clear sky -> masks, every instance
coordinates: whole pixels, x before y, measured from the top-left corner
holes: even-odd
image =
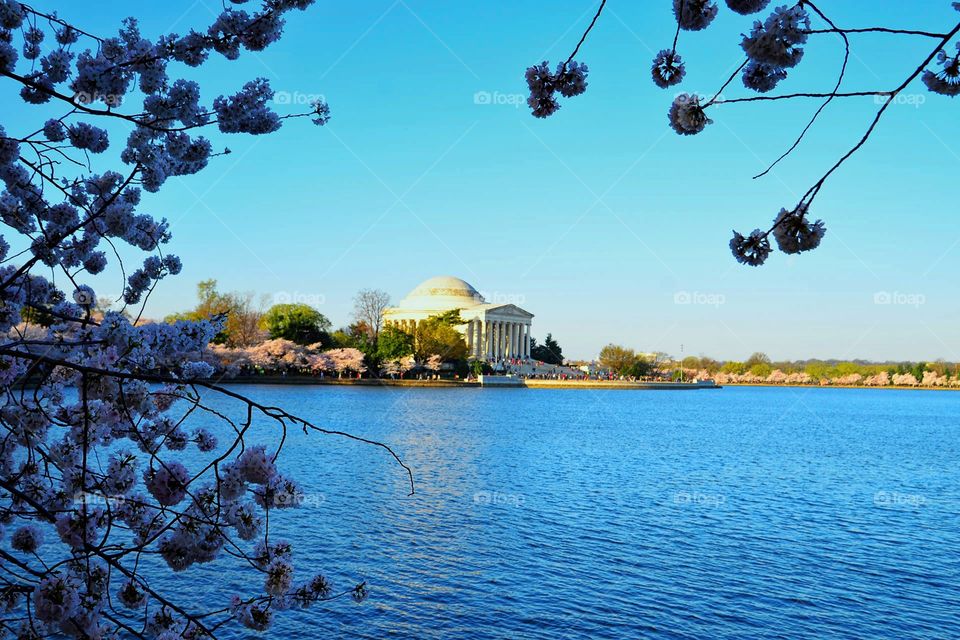
[[[825,185],[812,212],[829,227],[821,249],[795,258],[776,253],[761,269],[738,266],[727,248],[731,231],[767,227],[781,206],[790,206],[861,135],[877,107],[872,97],[836,101],[793,156],[762,180],[750,179],[790,144],[818,103],[803,101],[724,106],[712,112],[715,123],[699,136],[680,138],[669,129],[665,114],[677,90],[658,90],[649,79],[650,60],[674,37],[669,2],[612,0],[578,58],[590,66],[589,88],[547,121],[533,119],[525,106],[524,68],[535,61],[566,59],[596,8],[595,0],[467,2],[436,0],[366,0],[319,3],[305,13],[292,13],[283,39],[266,51],[231,64],[218,60],[184,76],[201,78],[206,101],[261,75],[294,103],[322,93],[334,115],[327,128],[294,119],[270,137],[223,137],[233,152],[194,177],[170,181],[159,194],[146,196],[144,209],[172,220],[173,249],[186,263],[182,275],[165,281],[147,304],[148,317],[192,307],[196,281],[216,277],[221,287],[313,303],[337,325],[348,323],[353,294],[362,287],[383,288],[397,301],[424,278],[441,274],[459,275],[495,300],[516,301],[534,314],[534,337],[552,332],[570,357],[592,357],[609,341],[649,350],[741,359],[758,349],[778,358],[960,359],[956,262],[960,252],[957,192],[959,101],[927,93],[919,82],[907,89],[908,101],[891,107],[867,146]],[[114,33],[121,18],[134,12],[146,36],[206,27],[222,6],[217,0],[93,3],[40,0],[33,3],[98,34]],[[712,94],[743,60],[738,38],[751,22],[721,6],[721,15],[705,33],[681,33],[679,49],[688,66],[683,91]],[[936,44],[928,39],[855,34],[847,84],[849,90],[892,90]],[[831,17],[841,26],[891,26],[946,31],[960,19],[949,0],[871,2],[830,2]],[[844,51],[835,35],[816,35],[808,42],[806,57],[779,88],[789,92],[831,89]],[[11,130],[35,121],[42,109],[22,106],[12,118]],[[116,272],[97,286],[102,295],[121,291]],[[738,80],[725,94],[746,95]],[[3,96],[6,123],[11,97]]]

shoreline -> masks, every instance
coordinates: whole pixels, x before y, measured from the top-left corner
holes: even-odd
[[[753,383],[702,384],[671,382],[634,382],[624,381],[500,378],[494,383],[484,384],[480,381],[441,379],[436,380],[359,378],[318,378],[311,376],[237,376],[239,377],[217,379],[215,384],[244,384],[310,386],[408,387],[435,388],[517,388],[542,389],[559,388],[576,389],[677,390],[720,389],[727,387],[748,387],[814,389],[868,389],[893,390],[960,391],[960,387],[924,386],[893,386],[793,384]]]
[[[889,390],[918,390],[941,391],[960,391],[960,387],[934,386],[905,386],[889,385],[881,386],[859,385],[830,385],[808,384],[787,384],[765,383],[741,383],[727,382],[722,386],[741,387],[759,387],[782,388],[802,388],[835,389],[866,389]]]
[[[527,379],[502,376],[487,376],[488,380],[462,380],[440,379],[435,380],[374,378],[318,378],[310,376],[241,376],[217,379],[215,384],[247,384],[305,386],[347,386],[392,387],[457,388],[503,388],[507,389],[526,388],[592,388],[648,390],[685,390],[718,389],[723,387],[712,383],[664,382],[647,382],[584,380]]]
[[[364,386],[375,387],[398,386],[445,388],[480,388],[480,383],[476,381],[454,380],[441,379],[437,380],[362,378],[321,378],[310,376],[273,376],[261,375],[259,376],[247,376],[225,377],[216,379],[216,384],[251,384],[305,386]]]

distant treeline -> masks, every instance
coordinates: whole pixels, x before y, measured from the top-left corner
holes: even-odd
[[[904,386],[945,386],[960,387],[960,364],[942,361],[928,362],[888,362],[880,363],[857,360],[851,361],[829,360],[773,361],[759,351],[746,360],[721,362],[708,357],[688,357],[683,359],[682,367],[686,375],[709,376],[721,383],[817,384],[824,385]]]
[[[826,360],[773,361],[764,353],[756,352],[744,361],[722,361],[704,356],[689,356],[680,361],[672,359],[661,353],[643,353],[618,345],[611,344],[604,347],[595,363],[581,363],[597,367],[597,372],[627,379],[658,378],[711,378],[722,384],[806,384],[829,385],[898,386],[960,387],[960,364],[942,361],[928,362],[882,362]]]

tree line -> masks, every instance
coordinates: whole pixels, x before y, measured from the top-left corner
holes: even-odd
[[[384,314],[390,303],[390,295],[379,289],[364,289],[355,294],[351,323],[336,329],[326,315],[306,303],[279,303],[267,307],[266,298],[257,299],[253,293],[220,292],[215,279],[201,281],[197,286],[197,304],[190,310],[171,314],[164,318],[165,323],[222,319],[221,328],[211,343],[219,346],[211,351],[228,363],[244,362],[264,369],[271,361],[279,367],[296,365],[302,369],[347,371],[394,376],[419,368],[436,371],[441,363],[449,363],[451,369],[461,374],[489,372],[489,366],[468,357],[468,347],[458,327],[464,323],[458,310],[443,312],[425,319],[409,330],[384,325]],[[563,351],[549,332],[542,344],[531,338],[531,357],[548,364],[563,364]],[[362,367],[354,364],[338,369],[326,369],[329,360],[313,356],[325,352],[348,353],[351,349],[362,355]],[[285,360],[277,352],[285,349],[293,356]],[[339,361],[354,362],[352,356]]]
[[[960,386],[960,363],[950,363],[940,360],[932,362],[919,361],[882,362],[827,360],[816,359],[787,361],[774,361],[764,352],[755,352],[743,361],[722,361],[706,356],[688,356],[678,360],[670,359],[663,353],[643,354],[619,345],[609,344],[600,351],[597,362],[602,369],[614,375],[629,378],[662,377],[673,379],[684,378],[712,378],[721,383],[747,383],[894,386]]]

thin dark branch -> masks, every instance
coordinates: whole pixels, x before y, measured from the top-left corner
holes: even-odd
[[[578,53],[580,48],[585,41],[588,35],[594,27],[604,8],[607,0],[601,0],[601,2],[596,13],[571,54],[563,64],[562,67],[561,72],[566,69],[566,67]]]
[[[712,103],[716,105],[763,101],[773,101],[800,98],[812,98],[819,99],[832,97],[837,98],[862,97],[887,96],[892,93],[889,91],[878,90],[876,91],[864,91],[831,93],[823,92],[804,92],[800,93],[784,94],[772,96],[763,95],[717,100]]]
[[[895,29],[879,27],[844,29],[834,27],[829,29],[813,29],[804,31],[804,33],[811,34],[839,33],[844,34],[867,33],[879,33],[905,35],[914,35],[940,39],[946,38],[947,34],[916,30]]]
[[[849,60],[850,54],[850,45],[849,40],[846,34],[840,31],[840,35],[843,40],[845,48],[844,56],[840,71],[834,89],[813,115],[792,145],[762,172],[754,176],[753,179],[757,179],[766,175],[778,164],[797,148],[806,134],[814,124],[819,116],[835,97],[843,81]],[[821,12],[819,8],[808,0],[805,3],[812,8],[820,17],[832,27],[835,28],[835,24]]]
[[[715,94],[702,108],[705,108],[717,102],[715,101],[732,82],[748,63],[750,59],[745,59],[743,63],[737,68]]]

